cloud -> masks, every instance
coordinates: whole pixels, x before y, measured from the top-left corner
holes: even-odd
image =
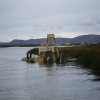
[[[16,38],[24,38],[26,39],[30,37],[36,38],[44,36],[48,33],[55,33],[56,35],[65,36],[65,32],[67,35],[68,33],[73,34],[69,36],[75,36],[83,34],[100,34],[100,20],[99,16],[100,16],[99,10],[100,8],[99,3],[100,5],[100,0],[0,0],[0,39],[3,41],[7,41]]]

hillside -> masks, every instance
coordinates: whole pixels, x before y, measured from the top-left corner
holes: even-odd
[[[100,43],[100,35],[81,35],[83,36],[79,36],[74,38],[56,38],[56,42],[59,43],[75,43],[88,42],[95,42]],[[39,39],[34,39],[24,40],[20,40],[16,39],[11,41],[12,42],[6,43],[0,43],[0,45],[30,45],[34,44],[32,45],[37,44],[41,44],[46,43],[46,38],[41,38]]]

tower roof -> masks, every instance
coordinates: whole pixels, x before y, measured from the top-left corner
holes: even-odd
[[[47,34],[47,38],[52,39],[50,38],[55,38],[54,34]]]

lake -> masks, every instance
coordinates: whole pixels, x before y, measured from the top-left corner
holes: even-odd
[[[21,61],[22,58],[26,56],[26,51],[33,47],[11,47],[9,48],[0,48],[0,100],[100,100],[100,81],[97,81],[98,78],[100,78],[99,76],[95,76],[91,71],[91,70],[83,68],[75,63],[66,63],[65,66],[57,66],[56,64],[50,65],[40,65],[39,63],[31,64]]]

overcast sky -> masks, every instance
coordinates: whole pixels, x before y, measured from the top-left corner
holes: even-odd
[[[47,32],[48,33],[55,33],[56,37],[73,37],[85,34],[100,34],[100,0],[0,0],[0,41],[10,41],[13,39],[28,39],[46,37]]]

